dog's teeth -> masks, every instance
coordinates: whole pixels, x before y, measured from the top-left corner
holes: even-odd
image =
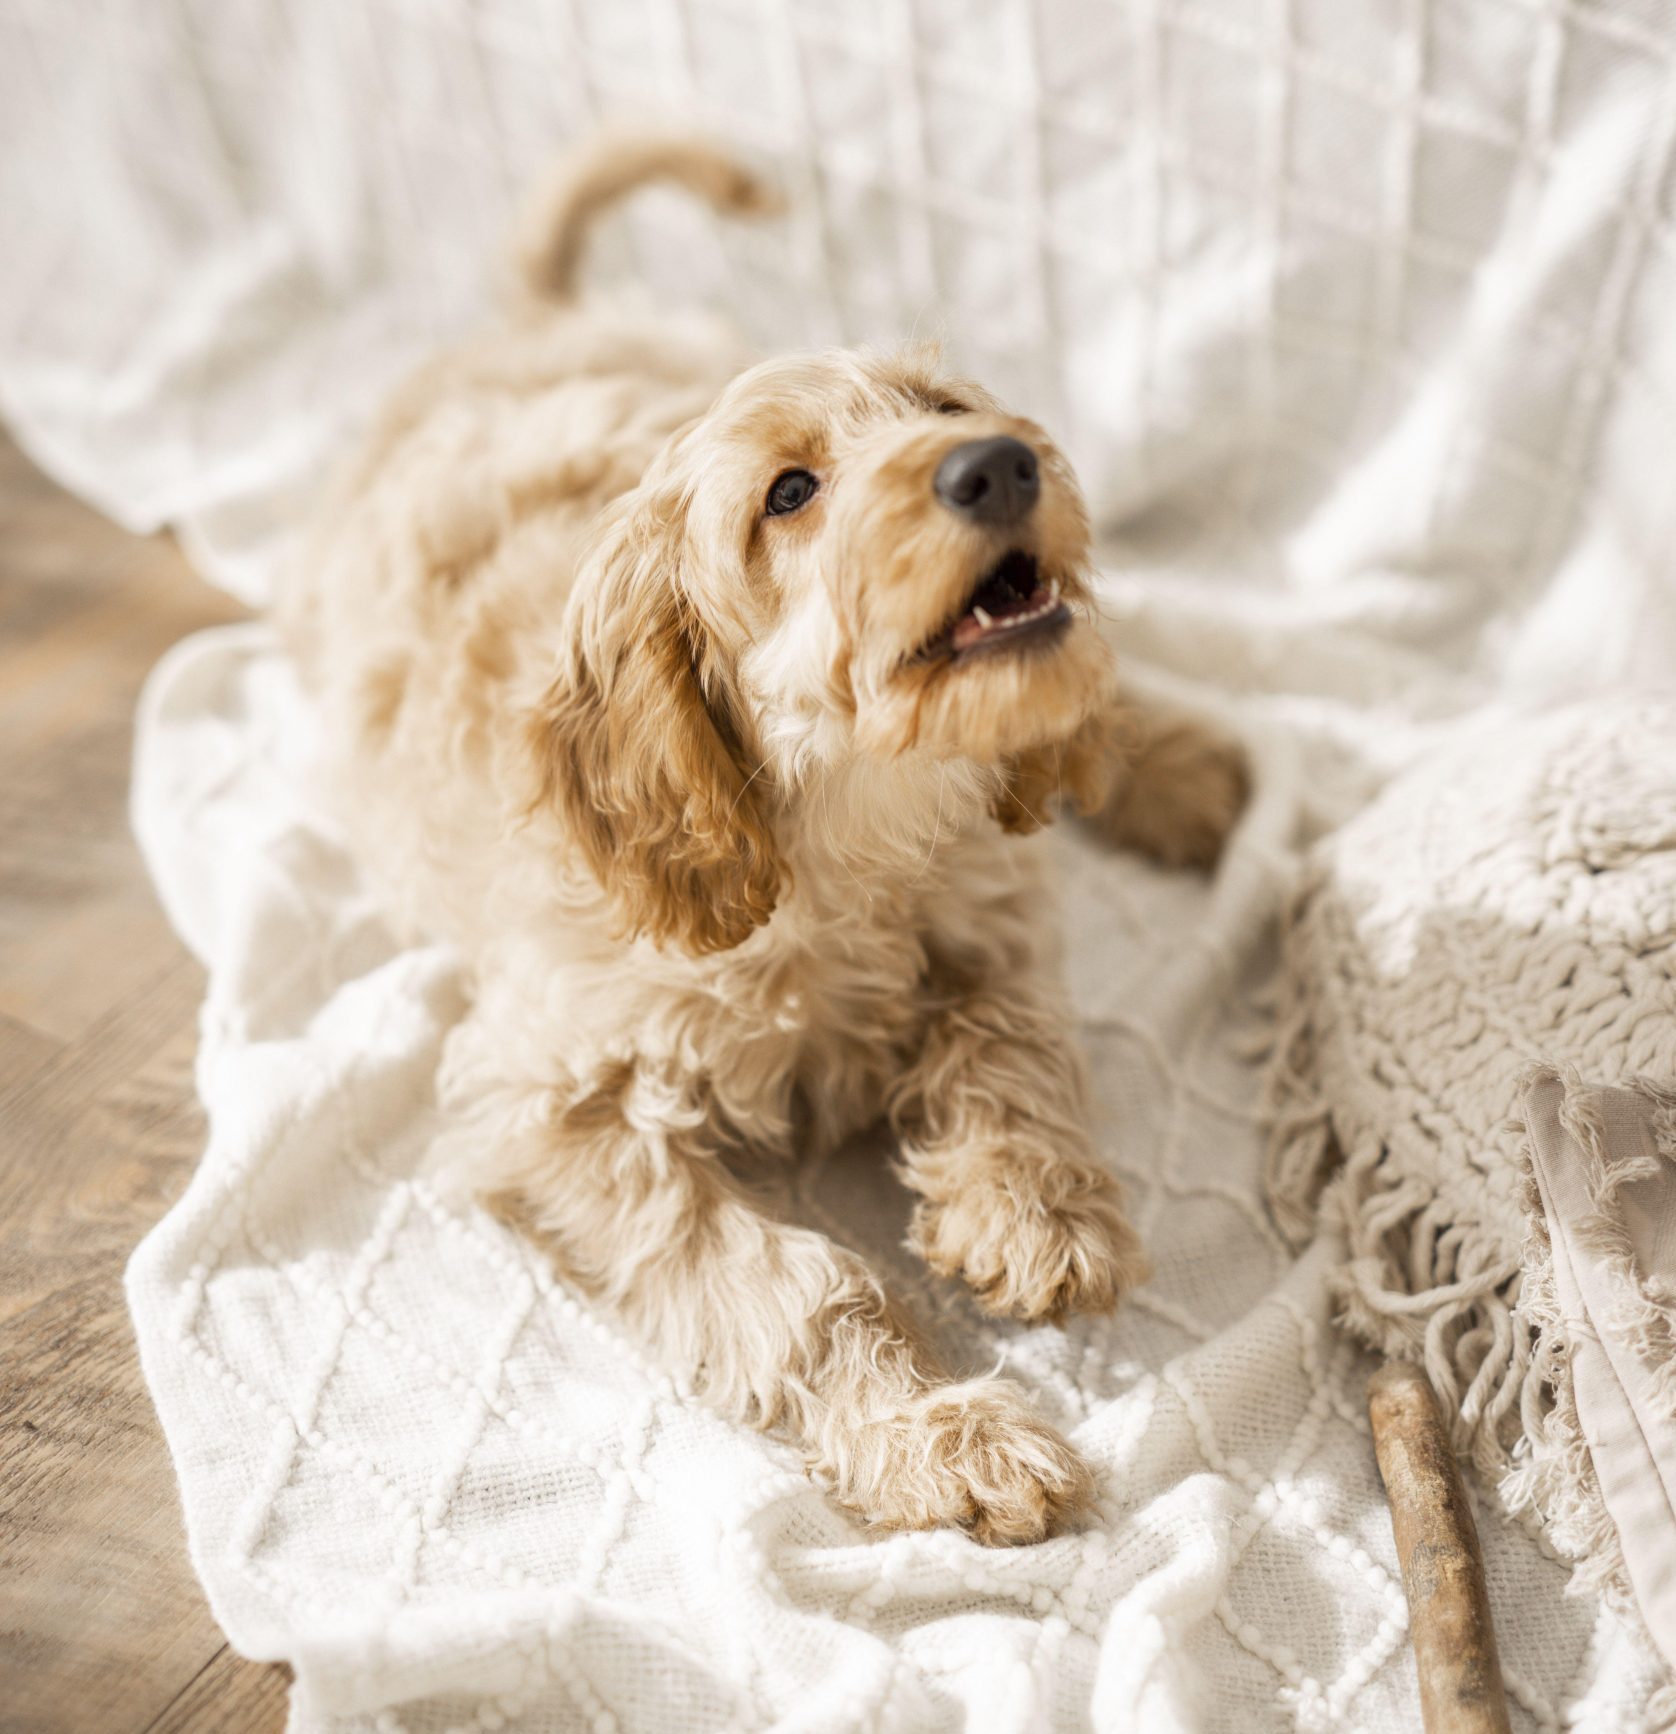
[[[1055,602],[1059,601],[1060,593],[1060,585],[1059,580],[1055,579],[1050,582],[1050,597]]]
[[[991,628],[995,624],[992,618],[983,608],[974,606],[972,611],[975,618],[981,627],[985,629]]]

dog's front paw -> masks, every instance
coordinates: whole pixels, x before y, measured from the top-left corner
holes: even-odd
[[[887,1416],[862,1422],[829,1444],[828,1457],[839,1497],[877,1527],[890,1529],[963,1528],[985,1546],[1034,1544],[1055,1533],[1091,1506],[1096,1488],[1091,1470],[1071,1446],[1031,1410],[1018,1390],[1003,1380],[985,1379],[927,1390]]]
[[[1099,823],[1115,843],[1140,851],[1167,867],[1213,867],[1245,806],[1251,789],[1248,761],[1241,745],[1194,722],[1171,722],[1156,726],[1137,749]]]
[[[1142,1245],[1123,1213],[1116,1185],[1102,1173],[1056,1201],[1045,1200],[1016,1174],[978,1179],[944,1200],[927,1199],[916,1208],[909,1244],[935,1271],[964,1279],[986,1311],[1033,1321],[1054,1321],[1071,1312],[1110,1312],[1124,1295],[1150,1274]]]

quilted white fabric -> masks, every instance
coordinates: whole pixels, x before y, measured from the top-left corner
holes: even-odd
[[[969,1367],[999,1366],[1021,1380],[1107,1476],[1098,1525],[1030,1550],[991,1552],[953,1533],[870,1539],[808,1483],[787,1450],[718,1423],[656,1374],[489,1219],[450,1206],[424,1178],[437,1046],[462,1004],[446,953],[393,950],[329,825],[307,800],[311,718],[263,629],[241,627],[189,640],[160,669],[147,698],[135,800],[140,833],[172,918],[212,968],[198,1077],[214,1131],[192,1189],[135,1257],[129,1285],[145,1363],[179,1465],[194,1555],[219,1617],[241,1649],[293,1663],[297,1729],[696,1729],[1411,1729],[1417,1712],[1402,1597],[1361,1402],[1367,1362],[1330,1329],[1325,1278],[1339,1251],[1326,1241],[1294,1263],[1257,1203],[1260,1142],[1249,1059],[1266,1036],[1264,927],[1297,798],[1295,771],[1275,746],[1259,807],[1214,889],[1064,843],[1071,978],[1099,1085],[1101,1140],[1124,1176],[1159,1272],[1119,1319],[1029,1330],[995,1325],[898,1249],[907,1207],[873,1148],[787,1174],[788,1207],[866,1251]],[[1566,1574],[1534,1537],[1484,1504],[1479,1513],[1521,1727],[1636,1727],[1659,1671],[1604,1609],[1561,1595]]]
[[[1258,742],[1259,807],[1212,887],[1095,857],[1063,838],[1073,983],[1100,1091],[1103,1142],[1132,1188],[1159,1274],[1114,1323],[996,1328],[902,1257],[877,1151],[788,1175],[794,1207],[864,1246],[973,1365],[1001,1362],[1108,1472],[1099,1526],[1028,1551],[990,1554],[951,1534],[872,1540],[832,1510],[776,1445],[720,1426],[647,1368],[506,1236],[426,1187],[431,1062],[459,1001],[447,955],[393,950],[309,788],[309,717],[260,627],[204,637],[160,668],[142,716],[135,819],[170,914],[211,968],[200,1075],[212,1140],[191,1190],[134,1259],[129,1294],[208,1594],[240,1649],[293,1662],[296,1730],[846,1728],[1409,1729],[1417,1717],[1389,1532],[1362,1423],[1362,1364],[1328,1325],[1329,1243],[1292,1260],[1258,1206],[1257,1083],[1268,939],[1301,830],[1342,813],[1448,717],[1520,694],[1662,676],[1676,651],[1670,432],[1676,421],[1676,83],[1664,0],[891,0],[841,7],[761,0],[291,0],[10,0],[0,15],[0,406],[38,457],[129,524],[181,523],[208,571],[252,597],[341,435],[406,361],[482,308],[486,265],[518,185],[551,148],[609,110],[707,122],[782,174],[794,207],[785,226],[728,230],[654,195],[601,251],[600,278],[726,309],[761,346],[944,329],[958,358],[1066,436],[1106,529],[1121,651],[1233,693]],[[1645,1727],[1657,1668],[1521,1527],[1479,1511],[1519,1726]]]

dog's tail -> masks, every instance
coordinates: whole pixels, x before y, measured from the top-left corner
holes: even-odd
[[[518,279],[527,292],[544,301],[564,303],[575,296],[579,266],[595,219],[619,200],[650,182],[665,182],[685,188],[724,214],[765,215],[781,209],[779,192],[715,142],[689,134],[606,136],[563,158],[531,198],[516,238],[515,261]]]

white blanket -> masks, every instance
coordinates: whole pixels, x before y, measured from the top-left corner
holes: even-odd
[[[294,1665],[294,1729],[1097,1729],[1412,1728],[1417,1708],[1389,1530],[1362,1419],[1363,1363],[1332,1334],[1324,1296],[1325,1244],[1292,1262],[1260,1209],[1255,1101],[1270,931],[1302,831],[1340,813],[1450,714],[1665,671],[1676,646],[1669,449],[1676,418],[1676,113],[1666,28],[1641,0],[1229,0],[1229,4],[888,0],[860,9],[678,0],[572,8],[449,0],[44,0],[0,15],[0,402],[24,442],[63,477],[137,528],[175,520],[211,576],[254,598],[338,438],[408,359],[484,305],[484,273],[513,191],[554,142],[627,103],[707,121],[781,168],[795,207],[786,230],[728,234],[654,196],[631,224],[641,282],[729,309],[764,346],[945,328],[960,359],[1066,435],[1106,528],[1119,651],[1229,693],[1257,746],[1259,804],[1211,888],[1061,842],[1072,980],[1098,1085],[1102,1141],[1130,1185],[1159,1273],[1116,1321],[1027,1330],[993,1326],[897,1252],[899,1204],[872,1150],[787,1176],[795,1208],[874,1255],[962,1358],[1015,1375],[1107,1473],[1099,1524],[1035,1549],[992,1554],[951,1533],[874,1540],[832,1509],[783,1449],[695,1409],[489,1221],[444,1203],[423,1181],[436,1047],[461,1004],[447,954],[393,949],[309,786],[310,718],[260,626],[203,636],[160,667],[142,713],[134,819],[170,915],[211,971],[199,1075],[212,1141],[189,1193],[134,1257],[129,1290],[145,1366],[180,1474],[194,1561],[235,1645]],[[1479,1507],[1519,1726],[1644,1727],[1658,1669],[1526,1531]]]

